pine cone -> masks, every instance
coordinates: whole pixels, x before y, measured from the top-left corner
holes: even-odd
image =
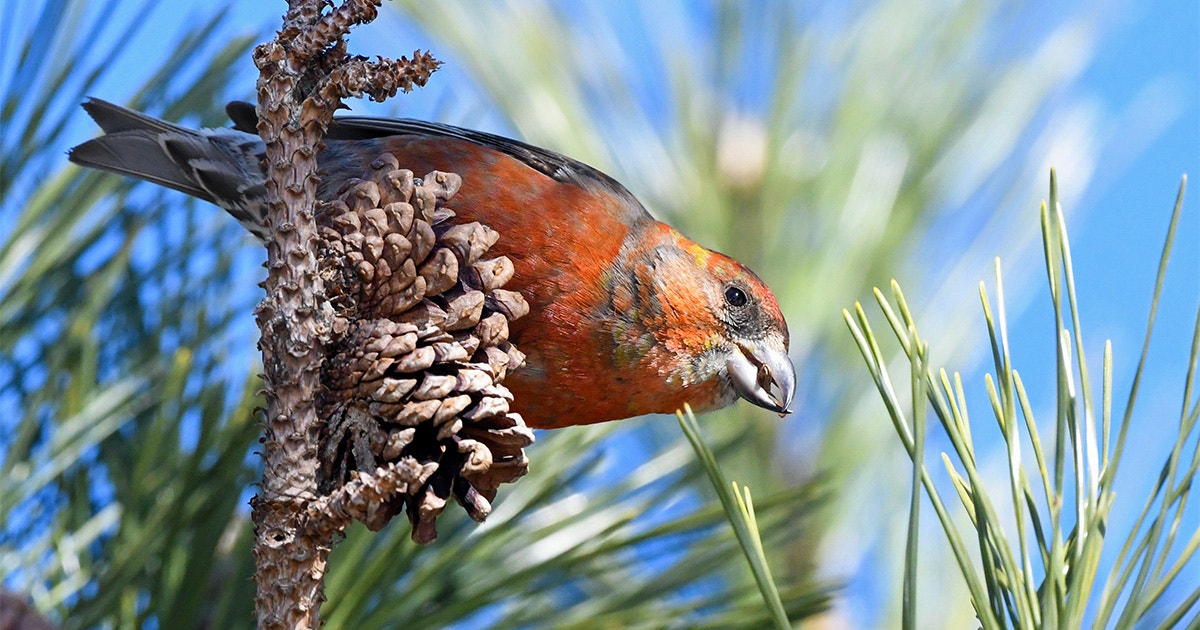
[[[422,544],[436,539],[435,520],[452,496],[478,522],[487,517],[499,486],[525,475],[529,465],[523,449],[534,441],[521,416],[508,410],[513,395],[501,384],[508,371],[521,365],[525,357],[508,340],[508,323],[529,311],[521,294],[501,288],[513,275],[513,265],[506,257],[486,258],[487,251],[501,235],[480,223],[453,224],[454,211],[444,205],[462,185],[460,176],[435,171],[418,180],[387,153],[371,165],[372,170],[363,180],[351,180],[318,215],[322,274],[336,314],[323,373],[322,414],[327,420],[322,442],[322,492],[338,489],[360,473],[371,473],[390,463],[394,470],[413,471],[407,489],[371,511],[365,524],[377,531],[404,507],[413,526],[413,539]]]

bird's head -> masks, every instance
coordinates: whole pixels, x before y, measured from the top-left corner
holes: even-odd
[[[613,288],[613,305],[618,324],[613,332],[618,348],[618,362],[652,371],[664,378],[662,391],[650,392],[657,400],[645,402],[658,408],[640,411],[672,412],[686,402],[699,411],[723,408],[740,398],[780,414],[789,414],[797,380],[788,352],[789,332],[774,295],[756,274],[732,258],[697,245],[661,223],[657,234],[625,252],[624,275],[628,280]]]

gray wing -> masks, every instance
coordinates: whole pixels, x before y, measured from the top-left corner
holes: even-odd
[[[227,129],[190,130],[99,99],[88,99],[82,106],[106,134],[72,148],[68,154],[69,160],[80,165],[146,180],[216,204],[227,210],[256,235],[265,239],[264,217],[266,193],[262,163],[264,147],[258,136]]]

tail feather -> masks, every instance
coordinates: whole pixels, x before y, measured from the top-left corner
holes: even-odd
[[[83,166],[146,180],[213,203],[217,200],[186,172],[171,160],[156,136],[144,131],[123,131],[91,140],[71,149],[68,154],[69,161]]]
[[[89,97],[80,105],[107,135],[127,131],[155,131],[161,133],[189,133],[187,129],[179,126],[121,106],[100,99]]]
[[[268,237],[265,225],[266,175],[262,165],[264,146],[257,136],[233,130],[191,130],[97,99],[88,99],[82,106],[107,134],[70,149],[69,160],[80,165],[149,181],[216,204],[233,214],[244,226],[261,239]]]

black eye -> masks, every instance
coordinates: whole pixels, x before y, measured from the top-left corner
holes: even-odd
[[[742,307],[747,303],[748,299],[744,291],[736,286],[729,286],[725,288],[724,295],[725,301],[730,305],[734,307]]]

